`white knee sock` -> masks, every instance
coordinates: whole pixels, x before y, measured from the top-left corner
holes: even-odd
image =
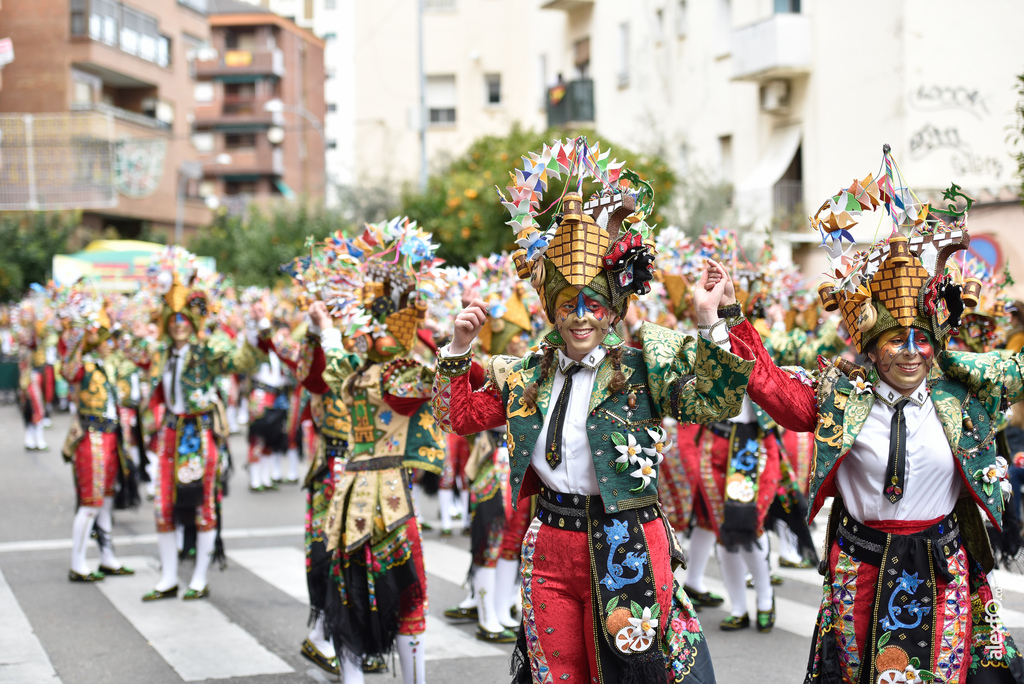
[[[178,585],[178,546],[175,532],[162,532],[157,534],[157,542],[161,565],[161,578],[154,589],[160,591],[165,591]]]
[[[746,568],[752,576],[757,598],[757,609],[761,611],[771,610],[773,603],[774,592],[770,579],[769,554],[769,547],[767,535],[763,532],[751,551],[743,550],[739,551],[745,562]]]
[[[91,531],[101,508],[81,506],[77,511],[73,522],[72,537],[71,570],[84,575],[90,572],[86,563],[86,548]]]
[[[716,536],[714,532],[700,527],[695,527],[691,532],[687,562],[687,567],[685,584],[698,592],[707,592],[704,579],[707,564],[716,543]]]
[[[271,454],[270,461],[271,470],[270,475],[272,481],[277,482],[281,480],[282,478],[281,464],[283,456],[280,452],[275,452]]]
[[[46,449],[47,445],[45,437],[45,424],[41,422],[35,425],[36,431],[36,441],[38,449]]]
[[[741,617],[747,614],[746,601],[746,586],[745,582],[746,566],[739,551],[729,552],[723,545],[717,544],[717,553],[720,570],[731,605],[731,616]]]
[[[411,490],[412,497],[414,506],[414,510],[417,520],[422,522],[422,501],[424,494],[421,486],[417,483],[413,483]]]
[[[26,449],[33,450],[37,448],[37,441],[35,424],[30,423],[25,426],[24,446]]]
[[[96,523],[103,533],[100,546],[100,564],[107,567],[115,569],[121,568],[121,564],[116,557],[113,550],[112,539],[112,513],[114,502],[113,497],[105,497],[102,507],[99,512]]]
[[[210,530],[197,532],[195,567],[192,578],[189,584],[189,588],[198,591],[204,589],[207,585],[208,581],[207,577],[213,554],[216,536],[216,530]]]
[[[344,684],[364,684],[364,673],[362,669],[362,658],[356,657],[352,653],[342,649],[339,655],[339,661],[342,672],[342,680]],[[399,638],[402,638],[400,634]]]
[[[462,517],[462,524],[464,528],[469,528],[471,523],[469,514],[470,496],[468,489],[468,483],[460,492],[460,499],[459,510]]]
[[[403,678],[403,684],[425,684],[425,648],[421,635],[412,635],[398,634],[397,643]]]
[[[793,563],[800,563],[802,559],[797,546],[796,536],[786,524],[780,521],[776,526],[776,531],[779,541],[779,554],[780,558]]]
[[[317,617],[311,630],[307,638],[325,657],[330,658],[335,657],[335,648],[331,639],[324,634],[324,617],[322,614]]]
[[[508,560],[499,558],[497,562],[495,581],[495,610],[499,621],[503,627],[510,628],[518,627],[520,622],[512,616],[512,610],[516,602],[516,597],[519,592],[519,563],[515,560]]]
[[[474,566],[474,582],[478,600],[477,604],[478,612],[478,625],[487,632],[501,632],[503,627],[497,617],[495,597],[496,593],[495,587],[496,569],[484,567]]]
[[[261,456],[259,460],[258,467],[260,474],[260,482],[263,487],[271,487],[273,483],[271,477],[271,467],[272,456]]]
[[[287,479],[290,481],[294,481],[298,479],[299,467],[299,453],[297,448],[293,447],[288,449],[286,453],[287,461]]]
[[[442,530],[452,530],[452,514],[451,510],[454,502],[454,490],[441,488],[438,492],[439,508],[440,512],[441,526]]]
[[[477,604],[477,598],[473,584],[471,583],[466,597],[457,605],[461,609],[469,609],[475,607]]]
[[[250,486],[252,489],[256,489],[262,486],[261,464],[260,464],[259,460],[248,463],[248,467],[250,479]]]

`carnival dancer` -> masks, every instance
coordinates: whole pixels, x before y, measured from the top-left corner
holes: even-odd
[[[195,570],[183,599],[190,600],[209,597],[207,574],[215,548],[219,513],[218,495],[220,452],[214,432],[214,413],[218,399],[216,376],[227,373],[244,373],[255,369],[262,360],[254,323],[246,332],[246,344],[237,348],[222,335],[203,336],[209,306],[205,293],[182,284],[178,271],[195,274],[194,256],[175,246],[159,257],[157,284],[166,288],[161,315],[162,343],[152,353],[148,362],[149,376],[154,389],[152,401],[165,406],[164,415],[156,436],[157,492],[155,503],[157,542],[162,567],[161,576],[153,591],[143,596],[144,602],[176,597],[178,593],[178,552],[175,527],[187,517],[194,517],[197,530]],[[263,307],[255,303],[251,313],[253,321],[263,320]]]
[[[416,468],[440,473],[444,456],[443,434],[435,424],[427,404],[433,371],[405,357],[417,342],[416,332],[426,313],[426,298],[435,297],[442,284],[431,236],[406,219],[399,218],[369,226],[357,237],[334,236],[318,247],[322,252],[299,259],[289,271],[322,299],[308,307],[312,325],[320,328],[320,345],[315,347],[312,368],[323,363],[322,382],[347,405],[352,422],[348,437],[349,457],[336,465],[333,493],[324,530],[328,550],[333,553],[326,603],[327,621],[347,684],[363,682],[362,659],[383,656],[397,647],[404,681],[409,684],[425,682],[425,649],[421,636],[425,628],[426,576],[407,469]],[[329,302],[343,329],[335,328],[325,301]]]
[[[653,259],[646,216],[653,211],[653,190],[634,173],[609,160],[610,153],[579,138],[524,157],[525,168],[517,169],[508,206],[521,248],[513,255],[521,278],[530,278],[554,327],[541,344],[542,351],[522,358],[494,357],[488,364],[488,383],[474,393],[468,382],[471,344],[488,319],[485,303],[477,300],[457,317],[454,338],[439,360],[433,399],[434,415],[447,431],[469,434],[506,424],[512,501],[521,506],[523,497],[539,492],[539,510],[524,539],[522,551],[523,623],[517,645],[515,681],[712,681],[711,660],[693,608],[672,577],[672,558],[682,556],[657,504],[658,469],[668,438],[660,425],[663,414],[688,423],[724,419],[737,413],[751,363],[704,338],[696,339],[645,323],[642,350],[627,349],[613,327],[623,316],[633,295],[648,292]],[[695,296],[700,322],[707,336],[725,343],[724,323],[714,319],[722,287],[705,290],[703,279]],[[557,208],[550,232],[542,235],[536,223],[547,183],[567,172],[565,192],[555,191]],[[585,205],[580,192],[587,176],[600,183],[600,190]]]
[[[267,361],[261,364],[251,377],[251,391],[249,396],[250,420],[248,429],[250,490],[256,492],[278,489],[277,482],[281,480],[281,470],[280,463],[288,449],[289,436],[287,430],[291,400],[295,384],[287,365],[276,351],[286,345],[280,334],[282,328],[278,327],[278,331],[275,335],[275,348],[267,352]]]
[[[998,528],[1003,515],[1006,465],[994,446],[995,421],[1005,406],[1024,397],[1023,358],[995,353],[944,352],[949,331],[958,327],[964,307],[976,305],[980,282],[962,276],[947,257],[969,244],[964,211],[957,212],[955,201],[963,196],[955,185],[945,193],[949,209],[940,212],[922,203],[910,192],[886,146],[882,172],[843,189],[812,218],[838,268],[838,283],[823,283],[818,291],[826,310],[840,310],[856,349],[871,361],[866,369],[847,362],[823,363],[819,373],[776,368],[748,322],[732,321],[732,338],[749,344],[759,356],[747,390],[753,399],[788,429],[815,432],[816,456],[809,501],[812,518],[828,496],[834,496],[827,531],[823,597],[808,663],[807,681],[860,683],[934,680],[946,683],[1024,681],[1024,662],[999,616],[999,608],[986,575],[994,563],[980,511]],[[855,257],[849,255],[857,212],[881,207],[893,227],[891,235]]]
[[[76,386],[78,408],[62,451],[65,461],[73,463],[78,506],[73,524],[70,582],[92,582],[103,580],[106,575],[132,575],[134,571],[122,565],[114,553],[112,542],[112,514],[115,504],[115,484],[119,481],[126,498],[122,503],[122,508],[138,504],[133,467],[123,449],[121,427],[119,420],[118,386],[137,370],[135,365],[120,353],[112,336],[110,319],[101,302],[94,299],[83,303],[79,318],[83,325],[62,364],[62,373],[65,379]],[[91,572],[86,561],[86,546],[95,526],[97,531],[100,553],[99,571]]]
[[[32,297],[21,304],[18,320],[19,378],[20,397],[25,429],[24,447],[28,450],[48,450],[45,435],[46,403],[44,385],[45,379],[46,353],[45,348],[46,322],[34,307],[36,298]]]

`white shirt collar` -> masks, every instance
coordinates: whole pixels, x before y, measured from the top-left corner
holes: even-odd
[[[891,407],[894,407],[895,403],[904,396],[885,382],[880,379],[875,388],[875,394],[882,402]],[[928,397],[926,380],[922,380],[918,387],[907,397],[912,403],[919,407],[923,406]]]
[[[171,348],[171,355],[176,356],[180,358],[184,357],[188,353],[190,346],[188,343],[179,349]]]
[[[559,369],[564,373],[572,364],[577,363],[590,370],[596,370],[607,354],[606,350],[602,346],[598,346],[579,362],[572,360],[560,348],[558,351],[558,359]]]

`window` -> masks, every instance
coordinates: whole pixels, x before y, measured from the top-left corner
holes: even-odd
[[[337,149],[337,141],[330,138],[327,142],[327,149],[332,150]]]
[[[731,135],[719,136],[719,149],[720,171],[722,180],[726,182],[732,182],[733,178],[732,167],[732,139]]]
[[[327,112],[329,113],[333,113],[337,111],[337,104],[332,102],[331,103],[327,103]]]
[[[230,50],[247,50],[252,51],[256,49],[256,35],[254,30],[239,30],[235,29],[226,31],[225,42],[226,48]]]
[[[208,103],[213,101],[215,96],[215,87],[213,81],[203,81],[195,83],[194,88],[194,98],[196,103]]]
[[[87,34],[86,5],[86,0],[71,0],[70,7],[71,15],[71,36],[83,36]]]
[[[664,10],[660,8],[655,11],[655,41],[660,42],[664,39]]]
[[[161,35],[157,42],[157,56],[156,63],[162,67],[167,67],[170,65],[171,57],[171,39],[167,36]]]
[[[215,148],[215,138],[213,132],[196,132],[192,134],[192,143],[196,151],[204,153],[213,152]]]
[[[774,0],[774,12],[778,14],[783,13],[801,13],[801,0]]]
[[[324,0],[324,10],[336,10],[336,0]]]
[[[688,27],[687,4],[686,0],[679,0],[677,8],[676,25],[677,38],[682,38],[686,36],[688,31]]]
[[[159,33],[159,23],[157,17],[124,5],[114,0],[89,0],[88,5],[89,10],[87,30],[90,38],[118,48],[127,53],[166,67],[170,64],[170,38]],[[71,9],[72,35],[85,35],[86,30],[85,17],[86,0],[72,0]]]
[[[78,105],[90,105],[99,101],[102,88],[102,79],[94,75],[83,72],[76,69],[72,68],[71,73],[73,84],[73,104]]]
[[[456,124],[456,91],[454,75],[440,75],[436,76],[427,76],[425,99],[428,111],[428,121],[430,126],[448,126]]]
[[[225,180],[225,195],[255,195],[257,191],[257,181],[247,181]]]
[[[574,42],[574,66],[576,70],[576,76],[581,79],[589,77],[590,49],[590,44],[589,37]]]
[[[501,74],[485,74],[486,103],[491,106],[500,105],[502,101],[501,84]]]
[[[630,48],[629,35],[629,25],[627,21],[619,25],[619,60],[618,81],[620,87],[628,86],[630,78],[630,57],[629,52]]]
[[[256,144],[256,133],[227,133],[225,136],[225,148],[230,150],[249,149],[255,148]]]

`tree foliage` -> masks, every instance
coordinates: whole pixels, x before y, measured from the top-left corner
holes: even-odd
[[[281,203],[266,211],[253,205],[245,216],[233,216],[222,213],[217,216],[212,224],[201,229],[187,247],[198,255],[215,257],[219,272],[231,275],[236,284],[244,285],[270,286],[283,279],[279,267],[303,252],[307,236],[319,240],[349,226],[336,211],[310,208],[302,204],[288,205]]]
[[[515,247],[513,230],[505,223],[509,218],[496,193],[495,185],[504,190],[509,183],[509,173],[522,164],[520,157],[531,151],[539,151],[544,144],[582,134],[592,143],[600,141],[602,150],[610,147],[615,158],[626,162],[626,168],[631,168],[654,187],[656,202],[656,215],[648,221],[662,225],[667,221],[666,208],[671,207],[677,180],[669,165],[659,158],[641,155],[619,146],[589,131],[571,132],[553,129],[545,132],[526,131],[515,125],[507,136],[487,136],[476,140],[462,156],[455,158],[445,171],[431,176],[426,191],[408,190],[402,196],[401,211],[433,233],[440,244],[438,255],[454,265],[466,265],[478,256]],[[545,225],[548,219],[546,214],[541,223]]]
[[[53,255],[65,252],[69,241],[79,222],[79,214],[75,212],[0,212],[0,244],[4,245],[0,259],[0,299],[7,301],[20,299],[31,283],[45,284],[52,276]]]

